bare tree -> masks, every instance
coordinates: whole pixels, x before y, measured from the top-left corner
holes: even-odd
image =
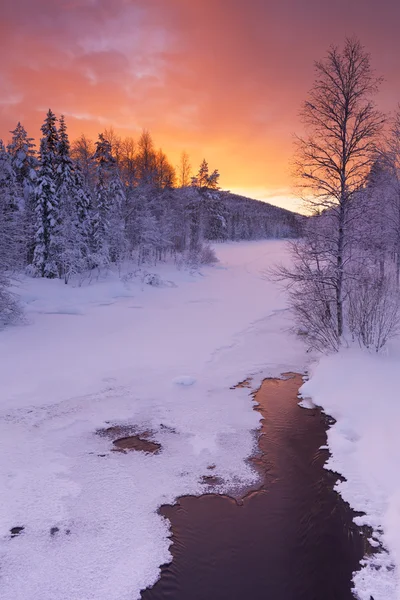
[[[92,139],[88,138],[83,133],[78,139],[74,140],[71,146],[71,156],[75,161],[79,163],[84,179],[85,184],[88,189],[93,189],[95,176],[95,163],[93,159],[95,151],[95,145]]]
[[[388,340],[399,333],[400,319],[400,300],[396,288],[396,284],[391,277],[375,278],[373,273],[363,270],[362,277],[357,276],[357,286],[350,287],[348,298],[348,323],[350,331],[360,346],[373,349],[377,352],[381,350]]]
[[[119,166],[121,160],[122,146],[122,141],[120,136],[116,132],[112,126],[105,129],[103,133],[104,139],[106,139],[111,145],[112,154],[116,161],[116,164]]]
[[[180,162],[177,170],[178,170],[179,187],[186,187],[190,185],[191,181],[191,172],[192,168],[190,162],[189,156],[187,152],[183,151],[180,158]]]
[[[316,78],[301,113],[306,133],[305,137],[298,137],[295,170],[303,199],[313,215],[324,214],[324,227],[311,228],[303,243],[295,247],[295,273],[285,268],[280,274],[300,289],[308,279],[313,282],[313,293],[302,300],[298,295],[294,308],[302,323],[306,312],[312,320],[316,304],[325,306],[328,319],[325,324],[333,329],[330,336],[334,343],[329,344],[334,347],[339,344],[344,332],[344,303],[347,291],[346,274],[352,260],[352,221],[356,218],[354,198],[364,185],[375,155],[377,137],[383,126],[384,118],[371,99],[378,89],[380,82],[372,70],[369,55],[357,39],[347,39],[343,51],[331,46],[325,59],[315,63]],[[298,261],[302,266],[304,273],[298,267]]]

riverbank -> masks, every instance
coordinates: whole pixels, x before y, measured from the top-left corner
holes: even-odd
[[[160,513],[171,521],[172,538],[172,562],[162,568],[160,579],[153,588],[142,593],[141,600],[183,600],[228,599],[232,600],[273,598],[277,600],[353,600],[351,576],[358,569],[365,550],[364,538],[353,522],[354,513],[334,490],[336,476],[323,468],[328,455],[326,448],[327,420],[318,408],[304,410],[298,406],[298,391],[303,382],[301,375],[289,373],[278,379],[265,379],[255,395],[256,409],[262,417],[258,440],[258,453],[254,462],[260,477],[257,487],[238,501],[229,496],[210,493],[197,497],[180,497],[175,505],[162,507]]]
[[[370,541],[376,552],[363,560],[363,569],[355,574],[354,580],[360,600],[389,600],[400,599],[400,438],[399,430],[400,418],[400,405],[397,378],[400,361],[400,343],[396,342],[390,345],[385,354],[377,355],[354,349],[344,350],[336,355],[321,358],[319,362],[312,367],[310,379],[301,389],[302,394],[309,397],[335,419],[335,423],[328,432],[328,442],[331,455],[325,467],[341,474],[346,479],[337,484],[338,493],[361,515],[355,518],[356,524],[369,526],[372,531]]]

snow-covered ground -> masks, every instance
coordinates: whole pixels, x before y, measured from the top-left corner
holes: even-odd
[[[338,484],[336,488],[355,510],[367,514],[354,520],[361,525],[368,525],[374,530],[370,541],[372,546],[383,545],[390,553],[383,551],[364,561],[364,567],[354,578],[357,591],[361,600],[400,600],[400,394],[399,389],[400,343],[398,339],[380,356],[352,349],[343,350],[339,354],[322,358],[311,370],[311,379],[300,388],[304,397],[310,397],[338,422],[328,431],[328,444],[332,454],[325,468],[344,474],[346,481]]]
[[[65,286],[63,282],[22,278],[17,290],[25,305],[28,323],[0,332],[0,569],[0,597],[4,600],[133,600],[158,578],[159,566],[169,560],[168,523],[157,514],[157,508],[181,495],[206,491],[201,477],[211,473],[223,479],[227,488],[250,482],[254,476],[245,460],[252,451],[258,419],[246,388],[229,388],[254,373],[254,386],[263,376],[304,369],[308,360],[301,343],[287,332],[290,325],[283,293],[262,275],[267,267],[287,258],[284,242],[261,242],[216,245],[220,264],[193,273],[166,265],[147,270],[157,272],[165,284],[159,288],[145,284],[141,275],[123,280],[116,275],[78,287]],[[369,563],[354,577],[361,600],[400,600],[393,563],[400,565],[400,396],[396,393],[400,348],[399,342],[379,357],[353,350],[323,358],[311,368],[311,378],[303,387],[303,393],[337,419],[327,439],[332,456],[327,465],[348,479],[337,487],[352,507],[367,514],[358,521],[372,525],[375,539],[391,550],[378,556],[378,569]],[[112,452],[112,440],[95,432],[114,425],[131,426],[136,432],[152,431],[152,438],[163,447],[159,454]],[[20,535],[10,538],[10,528],[25,527]]]
[[[254,441],[252,430],[258,426],[258,414],[253,411],[248,389],[229,388],[254,372],[259,377],[305,368],[304,347],[286,332],[289,324],[282,293],[262,276],[265,269],[277,260],[285,259],[285,242],[251,242],[216,246],[220,264],[192,273],[163,265],[154,269],[166,283],[162,288],[144,284],[138,276],[124,283],[116,276],[80,287],[65,286],[61,281],[22,279],[17,290],[25,305],[28,323],[0,332],[0,490],[0,537],[1,599],[6,600],[132,600],[157,579],[160,565],[169,560],[168,524],[156,512],[160,504],[173,502],[178,495],[205,492],[201,477],[210,473],[208,467],[215,465],[212,474],[222,478],[228,487],[251,481],[255,476],[244,460],[252,452]],[[112,440],[95,432],[113,425],[130,425],[138,431],[150,431],[163,450],[157,455],[112,452]],[[10,539],[10,528],[25,527],[21,534]]]

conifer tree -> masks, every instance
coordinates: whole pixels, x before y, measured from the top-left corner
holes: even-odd
[[[13,137],[7,147],[7,151],[11,158],[11,164],[15,174],[17,189],[19,207],[23,211],[22,220],[22,227],[23,243],[21,250],[24,255],[28,263],[32,262],[33,254],[35,229],[34,225],[35,221],[35,185],[37,174],[38,161],[33,138],[29,137],[24,127],[23,127],[19,121],[16,127],[11,133]]]
[[[64,116],[61,116],[59,122],[58,136],[57,173],[57,196],[59,204],[59,223],[58,250],[60,266],[60,275],[64,276],[64,281],[67,283],[70,277],[82,270],[84,261],[81,252],[82,251],[78,221],[78,215],[76,202],[78,194],[76,187],[75,167],[70,155],[70,145]]]
[[[57,263],[57,246],[59,230],[59,208],[57,194],[57,173],[58,133],[56,125],[57,120],[50,108],[41,129],[43,136],[40,143],[40,157],[39,162],[40,166],[37,179],[35,193],[35,231],[33,265],[35,272],[40,276],[52,278],[60,275]]]
[[[22,224],[22,212],[19,205],[18,187],[15,173],[12,166],[12,161],[10,156],[6,151],[2,140],[0,140],[0,270],[15,268],[21,265],[21,255],[20,250],[23,237]]]
[[[91,199],[90,194],[85,185],[84,176],[80,167],[79,163],[76,163],[74,172],[75,182],[75,205],[80,252],[83,262],[83,266],[90,269],[92,265],[92,258],[91,258],[93,242],[92,237],[93,232],[91,210]]]
[[[19,121],[16,128],[9,133],[13,134],[10,142],[7,146],[7,151],[11,158],[12,167],[14,171],[17,184],[19,185],[22,193],[22,199],[26,201],[27,197],[33,190],[36,177],[36,171],[38,164],[36,156],[35,146],[33,138],[29,138],[25,129]]]

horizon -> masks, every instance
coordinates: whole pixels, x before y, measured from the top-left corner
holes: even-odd
[[[161,147],[175,167],[182,151],[188,152],[194,171],[204,156],[212,169],[219,169],[223,188],[296,211],[300,210],[299,201],[293,193],[290,164],[293,153],[293,134],[301,132],[299,111],[314,78],[314,61],[324,57],[331,44],[342,46],[346,36],[356,35],[371,54],[373,67],[385,78],[376,101],[384,112],[393,111],[400,99],[400,88],[395,49],[399,46],[395,24],[400,16],[400,7],[389,0],[383,2],[378,14],[373,13],[373,2],[355,1],[351,7],[341,0],[332,16],[327,7],[313,0],[301,7],[293,0],[287,0],[277,8],[256,0],[250,6],[242,0],[235,0],[228,14],[224,2],[205,2],[200,9],[181,0],[171,0],[167,7],[159,0],[115,0],[62,0],[55,6],[47,0],[38,0],[34,6],[27,0],[17,0],[10,6],[2,5],[3,42],[8,51],[0,71],[3,88],[8,89],[0,104],[0,136],[5,140],[19,120],[36,141],[48,106],[58,115],[65,114],[71,141],[83,133],[94,139],[106,128],[112,127],[123,137],[130,135],[137,139],[144,128],[150,131],[157,147]],[[341,7],[347,11],[345,25],[340,17]]]

